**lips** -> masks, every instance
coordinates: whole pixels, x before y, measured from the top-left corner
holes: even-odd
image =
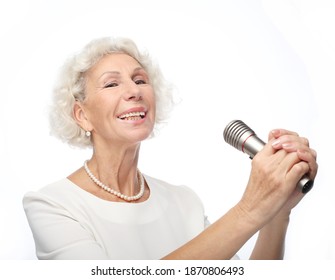
[[[119,119],[124,120],[136,120],[143,119],[145,116],[146,115],[145,112],[134,112],[130,113],[124,114],[118,117]]]
[[[122,120],[131,121],[141,120],[141,119],[145,118],[146,114],[146,113],[145,109],[141,108],[134,108],[129,110],[128,110],[119,115],[118,118]]]

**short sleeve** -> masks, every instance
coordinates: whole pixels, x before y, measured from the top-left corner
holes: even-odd
[[[41,193],[30,192],[23,197],[23,206],[31,229],[35,240],[36,252],[38,259],[46,259],[50,260],[55,259],[108,259],[107,255],[101,247],[96,241],[91,233],[83,227],[81,225],[78,220],[69,213],[65,208],[53,201],[47,196]]]

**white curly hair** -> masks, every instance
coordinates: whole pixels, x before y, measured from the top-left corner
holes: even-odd
[[[84,148],[93,146],[90,137],[85,137],[85,132],[76,122],[73,116],[73,109],[76,100],[81,101],[85,100],[85,81],[84,74],[100,60],[103,56],[113,53],[124,53],[129,55],[138,61],[148,74],[150,81],[155,93],[156,105],[156,114],[155,125],[152,137],[161,125],[165,123],[174,104],[173,97],[173,86],[165,80],[157,64],[155,64],[147,52],[140,52],[136,45],[131,39],[125,38],[102,37],[104,38],[94,39],[83,48],[82,51],[76,54],[67,60],[63,66],[53,91],[53,97],[49,117],[51,134],[72,146]]]

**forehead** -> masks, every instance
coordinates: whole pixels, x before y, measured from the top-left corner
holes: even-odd
[[[92,67],[88,70],[86,74],[94,76],[98,75],[98,76],[102,74],[107,71],[126,72],[130,72],[135,69],[141,67],[140,63],[135,59],[129,55],[128,54],[120,53],[115,53],[111,54],[108,54],[104,56]]]

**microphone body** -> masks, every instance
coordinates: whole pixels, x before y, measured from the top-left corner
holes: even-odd
[[[250,128],[241,120],[233,120],[228,124],[224,130],[223,135],[225,141],[237,149],[249,155],[251,160],[264,146],[265,142],[258,138],[255,132]],[[301,190],[302,193],[307,193],[312,189],[313,185],[313,180],[309,179],[307,175],[304,175],[300,180],[296,186]]]

